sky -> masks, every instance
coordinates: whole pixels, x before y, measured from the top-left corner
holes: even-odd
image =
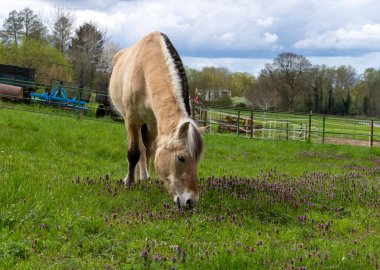
[[[281,53],[290,52],[303,55],[315,65],[326,65],[331,67],[343,65],[351,65],[360,73],[369,67],[380,68],[380,2],[376,0],[220,0],[126,0],[122,1],[108,0],[0,0],[0,25],[12,10],[19,10],[28,7],[43,17],[49,17],[56,6],[70,8],[76,16],[76,25],[91,21],[107,31],[110,40],[123,48],[130,46],[152,31],[160,31],[167,34],[178,51],[185,65],[199,69],[208,66],[225,67],[234,72],[240,71],[257,75],[266,63],[272,63],[274,58]]]

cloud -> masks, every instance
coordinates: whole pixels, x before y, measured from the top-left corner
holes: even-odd
[[[227,67],[230,71],[235,72],[247,72],[251,74],[258,75],[260,71],[264,68],[265,64],[273,61],[271,59],[259,58],[217,58],[195,57],[182,57],[183,62],[187,66],[200,70],[205,67],[215,66],[216,67]]]
[[[271,27],[273,24],[277,19],[272,17],[267,17],[265,18],[258,18],[256,21],[259,26],[262,26],[268,28],[266,27]]]
[[[189,55],[194,55],[199,51],[208,52],[218,54],[241,51],[252,51],[256,49],[265,49],[278,46],[279,36],[269,29],[276,20],[273,16],[267,16],[260,12],[262,5],[257,1],[240,0],[234,1],[225,0],[217,1],[204,1],[198,0],[182,2],[173,0],[159,1],[144,1],[117,2],[112,6],[103,11],[96,9],[84,9],[76,11],[80,23],[86,20],[91,20],[100,25],[105,25],[110,35],[120,43],[129,46],[150,32],[159,30],[167,34],[178,47],[180,52]]]
[[[275,34],[268,33],[264,33],[264,41],[268,43],[274,43],[278,41],[278,36]]]
[[[365,50],[380,49],[380,24],[365,24],[359,29],[348,30],[346,29],[339,29],[332,31],[327,31],[299,41],[294,44],[294,47],[298,49],[307,49],[311,48],[326,49],[341,49],[345,50],[350,49],[363,49]]]
[[[0,26],[11,10],[20,10],[28,6],[38,14],[42,13],[48,16],[55,6],[64,6],[72,9],[77,18],[76,23],[77,27],[84,22],[92,21],[102,29],[106,29],[110,40],[124,47],[130,46],[150,32],[159,30],[167,34],[182,57],[194,60],[190,61],[195,65],[198,60],[200,66],[212,63],[219,66],[222,64],[234,71],[238,69],[256,73],[264,59],[270,63],[280,52],[292,52],[303,55],[317,62],[325,60],[328,65],[352,64],[362,69],[359,60],[375,68],[380,67],[378,52],[380,48],[380,6],[377,0],[289,0],[285,1],[275,0],[270,3],[260,0],[195,0],[189,1],[167,0],[134,0],[130,1],[110,0],[19,0],[15,1],[2,1],[0,12]],[[373,61],[368,56],[378,60]]]

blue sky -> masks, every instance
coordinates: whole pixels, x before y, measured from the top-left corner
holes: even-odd
[[[27,6],[43,16],[50,16],[55,6],[64,6],[73,10],[77,18],[76,24],[78,25],[86,21],[91,21],[106,29],[112,41],[123,47],[128,47],[148,33],[158,30],[167,34],[179,52],[185,64],[192,67],[200,68],[211,65],[228,67],[231,71],[243,71],[256,74],[263,68],[265,63],[270,63],[280,52],[292,52],[306,56],[314,64],[325,64],[329,66],[352,65],[360,73],[367,67],[380,68],[380,2],[376,0],[288,0],[284,1],[234,0],[204,1],[206,0],[177,1],[171,0],[135,0],[125,1],[87,0],[83,1],[73,0],[62,1],[32,0],[26,1],[22,0],[12,1],[1,0],[0,20],[3,21],[13,9],[20,10]]]

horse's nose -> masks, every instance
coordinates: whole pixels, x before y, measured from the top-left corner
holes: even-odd
[[[193,203],[192,199],[188,199],[186,202],[186,208],[188,209],[192,209],[194,206],[194,201]]]
[[[196,198],[183,198],[179,196],[175,196],[174,202],[178,208],[183,208],[189,210],[195,207],[196,203],[197,203]]]

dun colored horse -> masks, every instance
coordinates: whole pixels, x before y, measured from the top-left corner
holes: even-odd
[[[109,92],[114,107],[123,116],[128,136],[128,174],[124,181],[126,185],[131,185],[137,180],[144,180],[149,178],[149,159],[154,156],[154,166],[156,172],[165,185],[169,193],[173,198],[178,207],[191,208],[197,203],[199,195],[199,181],[197,177],[197,166],[203,152],[203,142],[200,131],[191,117],[191,108],[186,74],[181,60],[176,50],[166,35],[159,32],[153,32],[131,47],[119,51],[113,58],[113,70],[110,82]]]

